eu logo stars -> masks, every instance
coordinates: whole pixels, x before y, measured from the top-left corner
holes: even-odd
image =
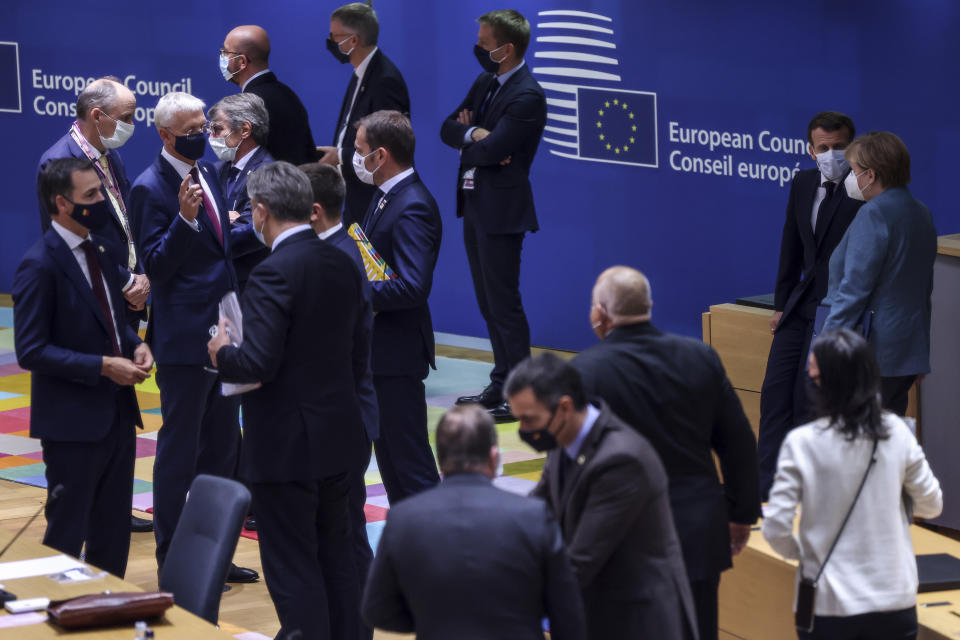
[[[639,166],[655,167],[657,163],[656,110],[656,94],[621,90],[578,87],[578,98],[579,158],[583,159]]]

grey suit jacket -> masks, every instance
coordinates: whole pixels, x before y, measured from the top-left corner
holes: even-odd
[[[583,444],[560,493],[559,469],[562,448],[549,452],[540,482],[532,493],[546,500],[558,518],[582,592],[588,625],[588,635],[591,639],[656,637],[665,640],[696,638],[695,612],[669,502],[667,477],[658,456],[647,440],[619,419],[601,401],[601,413]]]
[[[856,327],[866,312],[873,312],[868,339],[874,349],[882,376],[893,377],[930,373],[929,356],[933,267],[937,250],[936,230],[929,209],[913,197],[906,188],[892,188],[873,198],[861,208],[831,257],[828,295],[824,302],[831,307],[824,328]]]

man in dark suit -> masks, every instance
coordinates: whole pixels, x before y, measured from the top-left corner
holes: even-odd
[[[372,336],[373,322],[372,290],[366,276],[365,266],[357,243],[348,233],[341,220],[345,189],[343,178],[335,168],[321,163],[310,163],[299,167],[307,176],[310,181],[313,197],[310,224],[320,239],[346,253],[352,260],[361,275],[364,305],[360,316],[367,327],[367,334]],[[358,575],[360,592],[363,590],[373,555],[367,535],[364,508],[367,499],[365,475],[371,459],[372,445],[379,435],[379,412],[372,371],[368,358],[368,363],[356,391],[360,402],[364,428],[361,439],[358,460],[350,475],[349,506],[353,541],[354,557]],[[360,638],[368,640],[372,637],[372,629],[360,621]]]
[[[442,125],[441,136],[445,143],[460,151],[457,192],[457,216],[464,218],[464,240],[479,309],[487,325],[494,356],[494,367],[490,375],[491,382],[479,395],[461,397],[457,403],[477,402],[488,408],[497,420],[511,420],[509,408],[502,398],[501,388],[508,372],[530,354],[530,331],[522,305],[519,287],[521,252],[524,234],[538,230],[529,173],[546,121],[546,96],[525,64],[523,57],[530,39],[530,25],[522,15],[511,9],[481,15],[475,54],[485,71],[479,75],[463,101]]]
[[[308,224],[313,200],[308,178],[294,166],[280,161],[257,170],[247,182],[253,206],[253,221],[272,253],[254,269],[243,297],[243,343],[232,346],[223,320],[218,333],[208,344],[209,355],[225,378],[242,382],[262,382],[262,387],[244,394],[245,445],[242,450],[241,474],[251,486],[258,522],[261,556],[268,587],[282,625],[278,638],[357,638],[359,591],[351,547],[351,520],[348,514],[349,479],[364,427],[357,390],[367,365],[369,334],[361,315],[363,278],[347,255],[319,239]]]
[[[500,458],[495,423],[482,407],[468,404],[445,413],[438,424],[436,436],[438,458],[445,478],[441,485],[410,498],[390,510],[362,604],[363,615],[374,626],[394,632],[415,633],[420,640],[456,638],[525,638],[543,640],[542,619],[548,617],[551,639],[586,638],[582,601],[555,517],[544,502],[508,493],[493,486]],[[451,568],[456,568],[457,579],[451,580]]]
[[[650,323],[652,302],[648,280],[637,270],[627,267],[612,267],[601,274],[594,288],[590,319],[601,342],[581,352],[571,363],[579,372],[588,393],[604,400],[615,414],[644,437],[659,455],[669,480],[670,503],[697,612],[700,639],[717,638],[717,590],[721,572],[731,566],[731,556],[745,547],[752,525],[760,515],[755,438],[740,403],[713,348],[696,340],[662,333]],[[713,451],[719,459],[723,473],[724,485],[718,481]]]
[[[428,302],[442,234],[442,223],[436,202],[413,168],[415,137],[408,117],[396,111],[378,111],[358,122],[355,147],[364,158],[357,169],[378,186],[361,225],[366,236],[396,276],[386,280],[372,281],[374,320],[372,363],[380,420],[380,432],[375,447],[376,458],[389,501],[393,504],[408,496],[435,485],[439,480],[428,437],[424,380],[430,367],[435,367],[433,330]]]
[[[758,440],[761,497],[766,500],[773,482],[780,446],[790,429],[812,419],[806,366],[817,306],[827,293],[830,257],[863,203],[848,197],[842,181],[850,169],[843,152],[855,136],[854,122],[842,113],[828,111],[817,114],[808,125],[808,152],[819,167],[798,172],[791,185],[782,236],[774,299],[775,311],[769,323],[773,337],[761,392],[761,411]]]
[[[151,350],[125,321],[122,284],[114,257],[91,232],[111,224],[112,213],[101,191],[101,182],[90,160],[69,157],[51,160],[40,174],[39,195],[47,205],[52,226],[28,251],[14,276],[13,287],[16,356],[21,367],[31,372],[31,437],[41,439],[48,491],[44,544],[77,557],[85,545],[87,561],[122,578],[126,569],[130,540],[130,517],[135,454],[135,426],[143,427],[133,386],[147,378],[153,365]]]
[[[269,129],[269,117],[261,97],[251,93],[242,93],[224,97],[207,111],[210,122],[210,145],[220,160],[217,166],[217,174],[231,221],[230,229],[233,264],[238,279],[238,292],[242,293],[251,270],[270,252],[253,233],[250,202],[246,189],[247,178],[259,167],[271,163],[274,159],[265,146]]]
[[[125,320],[137,332],[141,321],[146,319],[146,304],[150,291],[150,283],[139,262],[130,226],[127,208],[130,184],[118,150],[133,134],[136,99],[133,93],[114,77],[104,77],[90,83],[78,95],[76,106],[77,119],[66,134],[43,153],[38,165],[38,192],[39,196],[39,178],[45,168],[53,159],[70,157],[90,159],[101,181],[102,191],[113,215],[109,223],[98,231],[98,237],[115,255],[125,301],[123,309]],[[154,527],[151,520],[131,516],[131,530],[148,533]],[[42,230],[47,231],[51,224],[47,205],[40,196],[40,217]]]
[[[355,125],[364,117],[379,110],[395,110],[410,116],[410,102],[407,88],[401,72],[377,46],[379,29],[378,19],[373,9],[365,3],[356,2],[339,7],[331,16],[327,48],[339,62],[352,64],[353,72],[344,95],[333,139],[333,146],[316,148],[322,154],[321,162],[340,168],[346,184],[344,219],[346,226],[361,221],[375,190],[373,184],[360,180],[354,168],[354,141]]]
[[[520,424],[519,437],[538,451],[548,452],[541,479],[531,495],[544,499],[557,516],[581,590],[590,640],[655,637],[671,640],[696,638],[694,611],[669,502],[667,477],[654,449],[646,439],[619,419],[605,403],[590,404],[577,370],[550,352],[519,363],[507,379],[504,391]]]
[[[130,198],[131,221],[144,267],[153,284],[152,312],[147,336],[158,362],[157,383],[160,391],[163,422],[157,441],[153,488],[157,565],[162,566],[191,482],[200,473],[232,477],[239,445],[239,406],[236,398],[221,396],[218,372],[209,370],[205,346],[210,326],[217,323],[218,305],[225,294],[238,288],[231,262],[229,220],[213,165],[200,160],[206,150],[206,121],[203,102],[187,93],[171,92],[160,98],[155,110],[156,125],[164,147],[157,158],[134,182]],[[259,578],[255,571],[232,566],[227,581],[252,582]]]
[[[262,27],[255,25],[237,26],[228,33],[220,50],[220,68],[224,79],[241,87],[242,92],[256,94],[262,98],[269,114],[269,131],[265,147],[275,159],[300,164],[315,160],[316,152],[306,109],[294,91],[278,80],[276,76],[269,68],[270,41],[267,33]]]

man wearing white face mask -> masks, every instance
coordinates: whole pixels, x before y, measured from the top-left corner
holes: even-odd
[[[854,124],[848,116],[834,111],[825,111],[814,116],[807,128],[808,152],[818,168],[799,171],[792,181],[783,230],[774,298],[775,312],[771,318],[770,329],[774,335],[770,350],[762,389],[758,444],[761,496],[765,501],[772,484],[781,443],[791,429],[812,419],[808,397],[808,377],[805,368],[817,307],[827,291],[828,266],[831,255],[862,204],[848,197],[842,186],[843,179],[850,169],[843,152],[855,136]]]
[[[265,146],[269,129],[269,117],[263,100],[257,95],[250,93],[242,93],[225,97],[210,108],[208,115],[210,122],[210,132],[209,145],[220,160],[217,167],[220,184],[231,219],[231,252],[241,294],[252,270],[269,252],[252,232],[251,207],[246,187],[248,177],[261,166],[271,163],[274,159]]]

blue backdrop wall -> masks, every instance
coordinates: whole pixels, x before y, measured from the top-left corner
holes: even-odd
[[[931,207],[940,233],[959,231],[960,219],[950,194],[957,165],[954,151],[960,144],[957,107],[960,90],[953,78],[960,55],[960,6],[952,0],[809,1],[793,3],[735,0],[522,0],[511,3],[533,24],[533,39],[525,59],[548,94],[550,119],[532,174],[541,231],[527,238],[521,285],[535,345],[579,349],[594,341],[586,319],[592,282],[601,269],[620,262],[642,268],[652,280],[657,324],[669,330],[698,336],[701,313],[710,304],[772,290],[784,209],[792,170],[813,167],[802,142],[809,117],[826,108],[851,114],[859,130],[891,129],[904,139],[913,156],[913,192]],[[150,112],[162,92],[178,82],[210,104],[237,89],[220,78],[216,53],[230,27],[248,22],[264,25],[273,40],[272,69],[298,92],[308,109],[316,143],[329,145],[349,71],[324,51],[329,14],[339,2],[238,0],[180,4],[11,0],[0,5],[0,181],[0,291],[8,291],[19,258],[40,233],[34,186],[36,159],[69,127],[78,79],[117,74],[138,94],[138,130],[121,152],[133,179],[161,148]],[[439,141],[439,124],[460,101],[479,70],[472,54],[478,14],[498,6],[472,0],[379,0],[380,45],[402,70],[410,87],[413,123],[418,136],[417,167],[442,208],[444,236],[431,302],[437,330],[485,337],[473,294],[454,205],[457,153]]]

